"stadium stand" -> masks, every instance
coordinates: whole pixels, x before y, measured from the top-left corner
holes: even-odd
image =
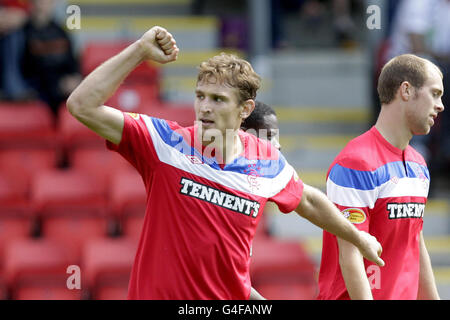
[[[41,232],[43,237],[64,244],[72,259],[79,261],[82,246],[89,238],[108,235],[110,220],[106,210],[106,202],[103,189],[85,172],[73,169],[62,170],[52,169],[39,172],[33,181],[31,189],[31,203],[35,212],[41,223]]]
[[[117,219],[124,235],[136,236],[141,227],[139,224],[144,216],[146,205],[146,194],[144,185],[141,177],[136,170],[126,170],[122,171],[118,171],[113,174],[110,186],[108,190],[109,208],[110,211]]]
[[[0,102],[0,150],[11,148],[57,148],[59,143],[54,126],[54,118],[49,108],[41,102],[34,101],[23,103],[16,103]]]
[[[66,270],[67,266],[71,264],[64,248],[56,242],[39,239],[25,239],[8,243],[5,252],[5,257],[4,276],[10,290],[11,299],[31,299],[35,300],[66,299],[78,299],[82,296],[80,291],[71,291],[67,289],[66,282],[67,277]]]
[[[317,285],[315,277],[316,269],[308,254],[305,250],[301,242],[293,240],[281,240],[273,237],[261,236],[255,236],[252,246],[252,254],[250,271],[253,287],[267,299],[296,300],[314,299],[317,292]]]
[[[136,242],[125,237],[117,239],[105,238],[101,238],[89,241],[84,248],[82,256],[83,283],[85,283],[89,289],[92,299],[101,300],[115,300],[126,299],[129,279],[132,264],[137,246]]]

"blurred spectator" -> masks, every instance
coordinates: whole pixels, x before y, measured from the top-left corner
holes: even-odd
[[[25,50],[22,63],[24,77],[28,82],[39,94],[40,98],[46,102],[55,114],[62,103],[81,81],[81,75],[79,69],[79,63],[74,54],[71,41],[67,33],[54,19],[53,12],[55,3],[54,0],[32,0],[32,6],[29,20],[24,27],[25,43]]]
[[[330,16],[332,20],[331,23],[336,41],[339,46],[347,46],[354,41],[354,34],[356,30],[356,24],[352,17],[352,12],[357,7],[362,5],[361,0],[271,0],[272,24],[272,44],[274,48],[281,48],[288,45],[283,28],[283,19],[286,14],[298,12],[300,18],[304,20],[307,26],[313,30],[319,28]],[[330,14],[326,13],[330,10]]]
[[[388,51],[388,58],[405,53],[412,53],[426,58],[437,64],[441,69],[444,75],[444,95],[442,99],[445,108],[450,105],[450,18],[450,0],[404,0],[399,3],[397,13],[395,17],[390,40],[390,47]],[[439,122],[432,130],[431,135],[425,136],[418,136],[410,142],[418,149],[422,151],[423,155],[429,159],[431,166],[431,173],[438,170],[441,175],[445,169],[450,175],[450,112],[447,110],[440,115]]]
[[[23,53],[24,42],[23,25],[27,22],[30,6],[29,2],[25,0],[0,0],[0,90],[0,98],[11,100],[23,100],[30,97],[30,93],[25,82],[22,77],[20,69],[20,60]]]

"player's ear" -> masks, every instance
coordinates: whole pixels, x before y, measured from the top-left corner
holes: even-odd
[[[255,101],[252,99],[248,99],[242,103],[242,109],[240,115],[240,116],[242,119],[243,120],[247,118],[253,111],[255,107]]]
[[[399,90],[400,98],[404,101],[408,101],[412,96],[414,92],[414,87],[407,81],[403,81],[400,86],[398,90]]]

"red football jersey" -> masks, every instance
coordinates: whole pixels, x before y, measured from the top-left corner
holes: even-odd
[[[395,147],[385,140],[376,128],[372,127],[368,132],[350,141],[331,165],[327,177],[327,196],[357,228],[365,231],[376,237],[383,247],[381,258],[385,261],[385,267],[380,267],[364,259],[366,270],[374,299],[417,299],[420,263],[419,258],[419,237],[423,224],[423,216],[429,188],[429,173],[423,157],[410,146],[403,151]],[[323,248],[319,279],[319,299],[349,299],[339,264],[339,251],[336,237],[328,232],[323,232]]]
[[[204,147],[195,148],[196,127],[184,128],[173,122],[142,115],[124,113],[125,121],[122,138],[118,146],[108,142],[108,148],[118,151],[141,173],[148,195],[147,207],[142,231],[129,283],[128,299],[249,299],[251,285],[249,275],[250,251],[253,237],[265,204],[268,200],[276,202],[283,213],[292,212],[299,204],[303,189],[303,183],[281,154],[267,142],[240,130],[239,135],[245,146],[245,152],[231,163],[222,166]]]

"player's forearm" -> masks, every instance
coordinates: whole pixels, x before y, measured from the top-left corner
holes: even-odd
[[[107,99],[109,99],[122,82],[132,70],[136,68],[144,59],[144,52],[137,41],[129,46],[117,55],[111,58],[98,67],[84,79],[76,89],[72,93],[68,99],[67,106],[72,113],[87,111],[92,108],[98,107],[104,104]]]
[[[339,262],[342,274],[349,296],[353,300],[372,300],[373,298],[369,282],[366,273],[362,256],[356,247],[344,240],[338,238],[339,250]]]
[[[420,238],[420,263],[419,284],[417,300],[439,300],[440,298],[437,289],[433,272],[430,258],[424,242],[422,232]]]
[[[296,210],[297,213],[319,227],[353,244],[359,248],[362,240],[357,229],[344,217],[332,202],[328,199],[324,193],[310,186],[305,185],[300,205]]]

